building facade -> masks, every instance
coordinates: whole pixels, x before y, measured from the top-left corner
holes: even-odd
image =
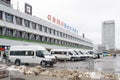
[[[25,44],[38,44],[42,45],[47,48],[62,48],[71,47],[76,48],[91,49],[93,48],[93,44],[91,40],[83,38],[80,36],[56,25],[46,21],[42,19],[37,17],[33,17],[32,15],[29,15],[25,13],[23,13],[13,9],[13,8],[6,6],[2,4],[0,4],[0,36],[0,45],[8,45]]]
[[[102,45],[105,46],[106,50],[115,49],[115,24],[114,20],[109,20],[111,21],[107,21],[103,22],[102,29]]]

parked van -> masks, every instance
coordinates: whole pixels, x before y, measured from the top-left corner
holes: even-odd
[[[81,51],[85,57],[86,59],[91,57],[91,55],[85,50],[81,50]]]
[[[39,64],[43,66],[47,66],[48,63],[50,66],[54,66],[52,65],[55,64],[55,57],[48,52],[44,47],[37,45],[17,45],[15,46],[10,46],[10,49],[8,53],[9,59],[9,61],[14,63],[18,66],[22,63],[34,63]]]
[[[96,55],[94,50],[89,50],[87,51],[91,56],[92,54],[92,58],[95,59],[97,58],[97,53]]]
[[[77,55],[72,49],[53,49],[49,52],[51,52],[51,54],[55,56],[57,60],[69,60],[73,61],[78,60],[79,57]]]
[[[77,49],[73,50],[77,53],[78,56],[79,54],[80,59],[78,60],[84,60],[88,57],[82,52],[82,50]]]

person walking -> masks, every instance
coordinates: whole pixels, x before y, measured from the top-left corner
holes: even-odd
[[[3,63],[6,63],[7,61],[7,56],[5,52],[3,54]]]
[[[113,55],[114,58],[117,56],[115,52]]]

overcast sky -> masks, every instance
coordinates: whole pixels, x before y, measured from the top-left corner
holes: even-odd
[[[33,15],[37,16],[43,19],[47,20],[47,15],[49,14],[55,17],[68,24],[77,28],[79,32],[79,35],[85,34],[85,37],[92,40],[94,44],[101,44],[101,34],[102,22],[104,21],[111,20],[115,20],[116,28],[116,47],[120,49],[120,35],[119,37],[120,31],[120,0],[13,0],[12,1],[13,6],[16,10],[17,8],[17,1],[19,2],[19,11],[25,12],[24,11],[24,4],[25,2],[31,5],[32,5],[33,9]]]

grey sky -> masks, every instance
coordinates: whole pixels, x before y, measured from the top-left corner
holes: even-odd
[[[94,43],[95,44],[101,44],[101,30],[102,22],[108,20],[115,20],[116,24],[116,47],[119,48],[120,48],[120,39],[119,35],[120,33],[119,29],[120,23],[120,0],[13,0],[12,1],[13,6],[16,10],[17,8],[17,1],[19,2],[19,7],[20,11],[24,12],[24,4],[25,2],[31,5],[32,5],[33,9],[33,15],[37,16],[43,19],[47,20],[47,15],[50,14],[55,17],[68,24],[72,26],[74,26],[79,29],[79,33],[81,36],[84,32],[85,33],[85,37],[92,40]]]

